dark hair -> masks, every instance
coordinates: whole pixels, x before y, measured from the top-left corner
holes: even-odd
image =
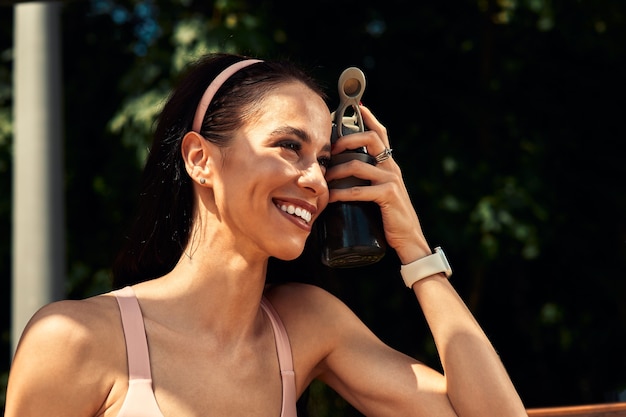
[[[197,105],[210,82],[226,67],[247,57],[231,54],[213,54],[205,57],[190,66],[170,96],[157,121],[157,125],[150,151],[141,179],[138,214],[125,243],[113,265],[114,287],[129,285],[161,276],[171,271],[180,258],[188,242],[193,219],[194,196],[191,180],[187,174],[181,154],[181,141],[185,134],[190,131]],[[243,68],[233,75],[219,88],[206,112],[200,133],[208,140],[220,146],[228,146],[232,133],[244,124],[249,114],[264,96],[284,83],[301,82],[326,100],[323,89],[311,76],[291,61],[265,61]]]

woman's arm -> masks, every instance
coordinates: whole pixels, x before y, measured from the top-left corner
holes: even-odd
[[[287,284],[274,287],[267,295],[279,313],[287,329],[293,353],[298,393],[302,393],[314,378],[327,384],[362,413],[370,417],[425,416],[455,417],[446,393],[445,378],[439,373],[412,358],[393,349],[381,342],[347,306],[334,296],[320,288],[303,284]]]
[[[490,342],[461,299],[448,281],[441,273],[418,282],[412,286],[432,332],[439,353],[446,378],[447,393],[454,408],[459,416],[527,416],[524,407],[499,357]]]
[[[365,348],[358,348],[359,344],[350,339],[344,340],[352,349],[345,351],[337,344],[338,353],[333,355],[342,357],[346,360],[357,357],[360,363],[371,362],[359,377],[374,380],[386,374],[380,381],[393,387],[390,393],[402,392],[401,396],[421,396],[425,393],[444,393],[449,403],[450,410],[463,417],[478,416],[526,416],[525,409],[509,377],[492,345],[462,300],[443,274],[437,274],[419,281],[412,287],[432,332],[444,370],[444,376],[440,378],[422,366],[387,351],[360,333],[353,333]],[[392,158],[373,166],[361,163],[348,163],[335,166],[327,174],[327,181],[352,175],[372,181],[370,186],[331,190],[330,201],[375,201],[381,209],[387,242],[396,250],[402,264],[407,264],[432,254],[411,201],[398,166]],[[336,142],[333,153],[366,145],[370,154],[375,155],[390,147],[385,127],[381,125],[367,108],[361,107],[362,114],[369,131],[364,133],[348,135]],[[327,379],[338,386],[355,386],[344,382],[356,377],[346,377],[333,372]],[[348,370],[340,367],[340,361],[329,357],[329,369],[339,369],[342,374]],[[424,398],[439,410],[443,403],[437,395]],[[390,369],[375,364],[380,360],[392,365]],[[413,382],[407,370],[407,366],[413,370]],[[414,392],[407,391],[404,384],[412,386]],[[421,409],[423,402],[409,406]],[[377,389],[377,384],[373,382],[368,388]],[[394,398],[392,402],[402,403],[403,399]],[[424,415],[419,410],[412,414],[402,415]],[[447,415],[438,412],[431,415]]]

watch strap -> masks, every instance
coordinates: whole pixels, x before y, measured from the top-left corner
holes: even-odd
[[[405,283],[408,288],[412,288],[415,283],[424,278],[440,273],[444,273],[446,277],[450,277],[452,273],[450,265],[441,247],[436,247],[433,254],[427,256],[405,265],[401,265],[401,274]]]

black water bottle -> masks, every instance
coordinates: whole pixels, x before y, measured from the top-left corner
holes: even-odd
[[[384,256],[387,245],[385,240],[380,209],[375,202],[336,202],[328,205],[319,221],[318,231],[322,249],[322,262],[330,267],[343,268],[364,266],[377,262]],[[359,105],[365,86],[365,76],[359,68],[349,67],[341,74],[338,84],[340,103],[338,108],[333,114],[333,127],[331,139],[333,143],[345,135],[365,131]],[[375,166],[376,159],[368,154],[365,147],[346,151],[332,157],[331,166],[357,159]],[[329,182],[329,188],[346,188],[357,186],[370,185],[370,181],[352,177]]]

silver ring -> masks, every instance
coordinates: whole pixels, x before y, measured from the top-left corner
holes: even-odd
[[[389,148],[385,148],[384,151],[374,157],[377,163],[380,163],[386,160],[392,156],[392,152],[393,150]]]

